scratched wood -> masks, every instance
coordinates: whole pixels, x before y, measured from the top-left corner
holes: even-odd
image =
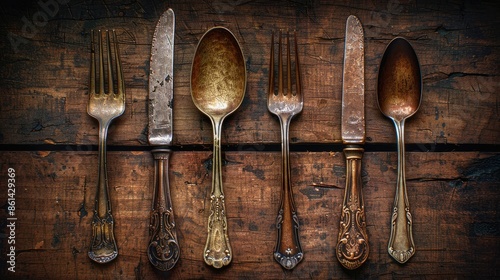
[[[1,278],[68,279],[161,279],[167,276],[177,279],[396,279],[418,278],[467,279],[473,278],[488,279],[498,277],[500,270],[498,251],[500,244],[499,216],[500,154],[471,152],[427,153],[408,153],[407,177],[408,193],[414,220],[415,255],[404,265],[400,265],[387,254],[391,207],[394,195],[396,174],[396,154],[392,152],[366,153],[363,163],[363,180],[370,248],[369,258],[362,267],[354,271],[344,270],[334,256],[345,176],[343,154],[334,152],[303,152],[291,154],[293,188],[301,226],[300,236],[305,255],[304,261],[292,271],[286,272],[273,260],[272,253],[276,236],[274,223],[278,208],[280,152],[226,152],[223,173],[229,232],[234,258],[230,266],[220,270],[211,269],[204,264],[202,256],[206,235],[210,181],[210,151],[173,153],[170,170],[171,188],[181,254],[180,262],[168,275],[159,273],[150,265],[146,253],[149,212],[152,194],[152,158],[150,152],[110,152],[108,157],[110,193],[116,224],[116,237],[119,249],[119,258],[106,265],[95,264],[87,257],[90,235],[90,219],[96,181],[97,152],[42,152],[1,152],[0,181],[7,182],[7,167],[16,170],[16,273],[7,272],[3,263]],[[7,245],[5,235],[1,239],[3,261]],[[6,201],[6,191],[1,191],[0,201]],[[315,182],[325,184],[331,187],[314,187]],[[3,222],[7,211],[1,211]]]
[[[97,124],[86,112],[88,86],[90,30],[103,28],[116,29],[120,43],[126,86],[126,112],[110,129],[109,144],[133,146],[147,145],[147,85],[150,48],[155,25],[161,13],[171,6],[176,13],[175,61],[174,143],[178,145],[211,143],[211,124],[192,104],[189,87],[190,67],[198,40],[207,29],[218,24],[231,29],[241,43],[248,67],[248,83],[246,96],[240,109],[224,125],[224,141],[231,144],[254,143],[275,143],[279,141],[278,121],[266,110],[266,91],[269,47],[271,31],[281,28],[298,31],[305,97],[303,113],[293,122],[290,134],[294,143],[338,143],[340,139],[341,90],[345,20],[351,14],[356,14],[364,25],[365,37],[367,142],[376,143],[395,143],[394,130],[390,121],[379,112],[376,99],[377,70],[385,47],[395,36],[404,36],[412,43],[420,60],[423,79],[423,98],[420,111],[406,124],[406,139],[407,143],[499,144],[498,81],[500,56],[498,49],[500,35],[498,14],[500,3],[491,0],[473,4],[466,1],[358,1],[334,4],[327,1],[254,1],[232,0],[208,1],[116,1],[96,2],[63,0],[39,2],[57,4],[43,7],[36,1],[2,1],[0,25],[0,91],[2,95],[0,106],[0,144],[68,144],[87,145],[97,143]]]

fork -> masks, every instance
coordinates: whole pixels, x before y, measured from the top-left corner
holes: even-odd
[[[99,57],[99,76],[96,77],[94,32],[92,29],[91,34],[91,63],[89,93],[89,101],[87,109],[88,114],[98,120],[99,124],[99,150],[98,181],[93,218],[91,223],[92,231],[92,238],[90,248],[88,254],[91,259],[98,263],[106,263],[116,258],[118,254],[118,252],[113,230],[114,226],[114,220],[111,211],[111,203],[108,192],[108,185],[106,161],[106,139],[109,125],[113,119],[123,114],[125,107],[125,95],[123,75],[120,62],[115,31],[113,29],[113,50],[115,66],[115,73],[117,84],[117,90],[114,92],[113,79],[113,68],[111,62],[112,51],[111,51],[109,31],[106,30],[105,34],[107,38],[106,48],[107,64],[107,83],[108,89],[106,94],[105,90],[103,52],[104,52],[101,29],[98,33]],[[98,79],[98,90],[96,93],[96,78]]]
[[[280,202],[280,207],[276,221],[276,225],[278,233],[277,243],[274,251],[274,259],[286,269],[293,269],[303,258],[303,254],[299,240],[299,222],[294,203],[291,185],[291,172],[289,158],[289,128],[292,117],[301,112],[303,107],[303,96],[301,90],[299,62],[297,48],[297,39],[296,32],[294,32],[295,62],[295,86],[296,90],[292,94],[292,71],[290,49],[290,37],[288,31],[286,36],[287,80],[287,87],[285,92],[284,87],[282,48],[282,30],[279,31],[278,56],[278,81],[277,92],[275,91],[274,74],[274,32],[272,35],[270,56],[269,79],[269,84],[267,104],[268,110],[277,116],[280,122],[281,129],[282,155],[282,173],[281,184],[282,188]]]

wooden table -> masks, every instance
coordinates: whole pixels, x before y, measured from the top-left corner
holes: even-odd
[[[494,1],[357,1],[335,4],[325,1],[128,1],[41,0],[20,2],[9,1],[0,3],[0,53],[0,132],[1,278],[60,279],[160,279],[165,277],[199,279],[402,279],[484,279],[500,277],[500,179],[499,122],[500,4]],[[193,105],[189,89],[190,67],[198,40],[207,29],[220,24],[233,31],[240,42],[247,62],[248,80],[246,96],[240,109],[226,120],[223,130],[224,167],[223,173],[229,231],[234,257],[231,266],[216,270],[205,265],[202,256],[205,242],[209,202],[212,132],[211,123]],[[153,161],[147,141],[147,91],[150,49],[154,28],[159,17],[170,6],[176,14],[175,62],[174,143],[170,168],[171,190],[181,254],[180,262],[168,273],[158,273],[149,263],[146,253],[153,182]],[[340,136],[341,90],[345,21],[353,13],[363,22],[365,32],[366,152],[363,162],[363,183],[371,255],[363,266],[353,271],[344,270],[334,255],[345,179],[345,165]],[[97,122],[86,114],[90,60],[90,29],[115,29],[119,39],[126,86],[126,112],[111,125],[108,141],[109,182],[119,254],[117,259],[106,265],[94,264],[87,256],[91,234],[90,227],[97,177]],[[300,222],[300,238],[305,253],[303,262],[291,271],[284,271],[272,257],[276,236],[275,222],[280,194],[280,168],[279,123],[266,109],[266,90],[271,32],[280,29],[297,30],[303,72],[304,110],[291,124],[291,159],[294,194]],[[420,60],[423,80],[423,100],[419,111],[406,124],[408,194],[413,215],[416,253],[405,265],[398,264],[387,253],[391,207],[394,199],[397,160],[394,127],[377,108],[376,89],[378,68],[385,47],[395,36],[403,36],[411,42]],[[8,216],[8,183],[9,169],[15,172],[15,214]],[[10,249],[15,245],[15,272],[9,271]]]

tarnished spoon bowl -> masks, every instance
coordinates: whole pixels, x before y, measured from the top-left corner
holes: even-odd
[[[422,82],[419,63],[416,54],[408,41],[403,38],[399,37],[392,40],[386,49],[380,65],[378,79],[378,102],[380,110],[384,115],[393,120],[396,129],[398,153],[398,173],[397,186],[391,222],[391,233],[388,246],[389,254],[400,263],[405,263],[415,252],[415,247],[412,234],[412,217],[410,212],[406,189],[405,174],[404,124],[406,119],[414,114],[420,106],[422,93]]]
[[[235,111],[242,104],[246,88],[246,69],[244,57],[239,44],[234,36],[228,29],[221,27],[216,27],[207,31],[200,40],[193,61],[191,72],[191,93],[194,104],[199,110],[209,117],[212,123],[214,132],[214,145],[212,175],[211,204],[210,214],[208,222],[208,234],[204,254],[204,259],[207,264],[217,268],[227,265],[231,262],[232,253],[227,232],[227,224],[221,170],[221,148],[220,144],[222,123],[225,117]]]

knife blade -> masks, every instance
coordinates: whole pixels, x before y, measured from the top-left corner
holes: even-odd
[[[346,22],[345,46],[343,76],[341,133],[344,146],[344,153],[346,160],[346,185],[342,208],[336,255],[341,264],[348,269],[354,269],[360,266],[366,261],[369,251],[368,238],[366,230],[365,213],[362,191],[361,168],[361,161],[364,152],[363,145],[365,141],[364,75],[364,35],[362,26],[357,16],[351,15]]]
[[[151,145],[170,145],[172,141],[173,131],[172,113],[173,97],[173,66],[175,18],[174,13],[172,9],[168,9],[160,18],[157,24],[153,37],[151,52],[149,82],[149,127],[148,140]]]
[[[148,130],[148,142],[155,147],[152,151],[155,166],[154,183],[154,189],[150,220],[150,238],[147,250],[148,257],[152,265],[159,270],[166,271],[174,267],[179,258],[180,250],[176,234],[173,209],[170,194],[168,171],[171,151],[167,148],[172,144],[173,132],[173,81],[175,18],[173,10],[169,9],[161,15],[156,27],[153,36],[151,52],[149,83],[148,113],[149,117]]]

